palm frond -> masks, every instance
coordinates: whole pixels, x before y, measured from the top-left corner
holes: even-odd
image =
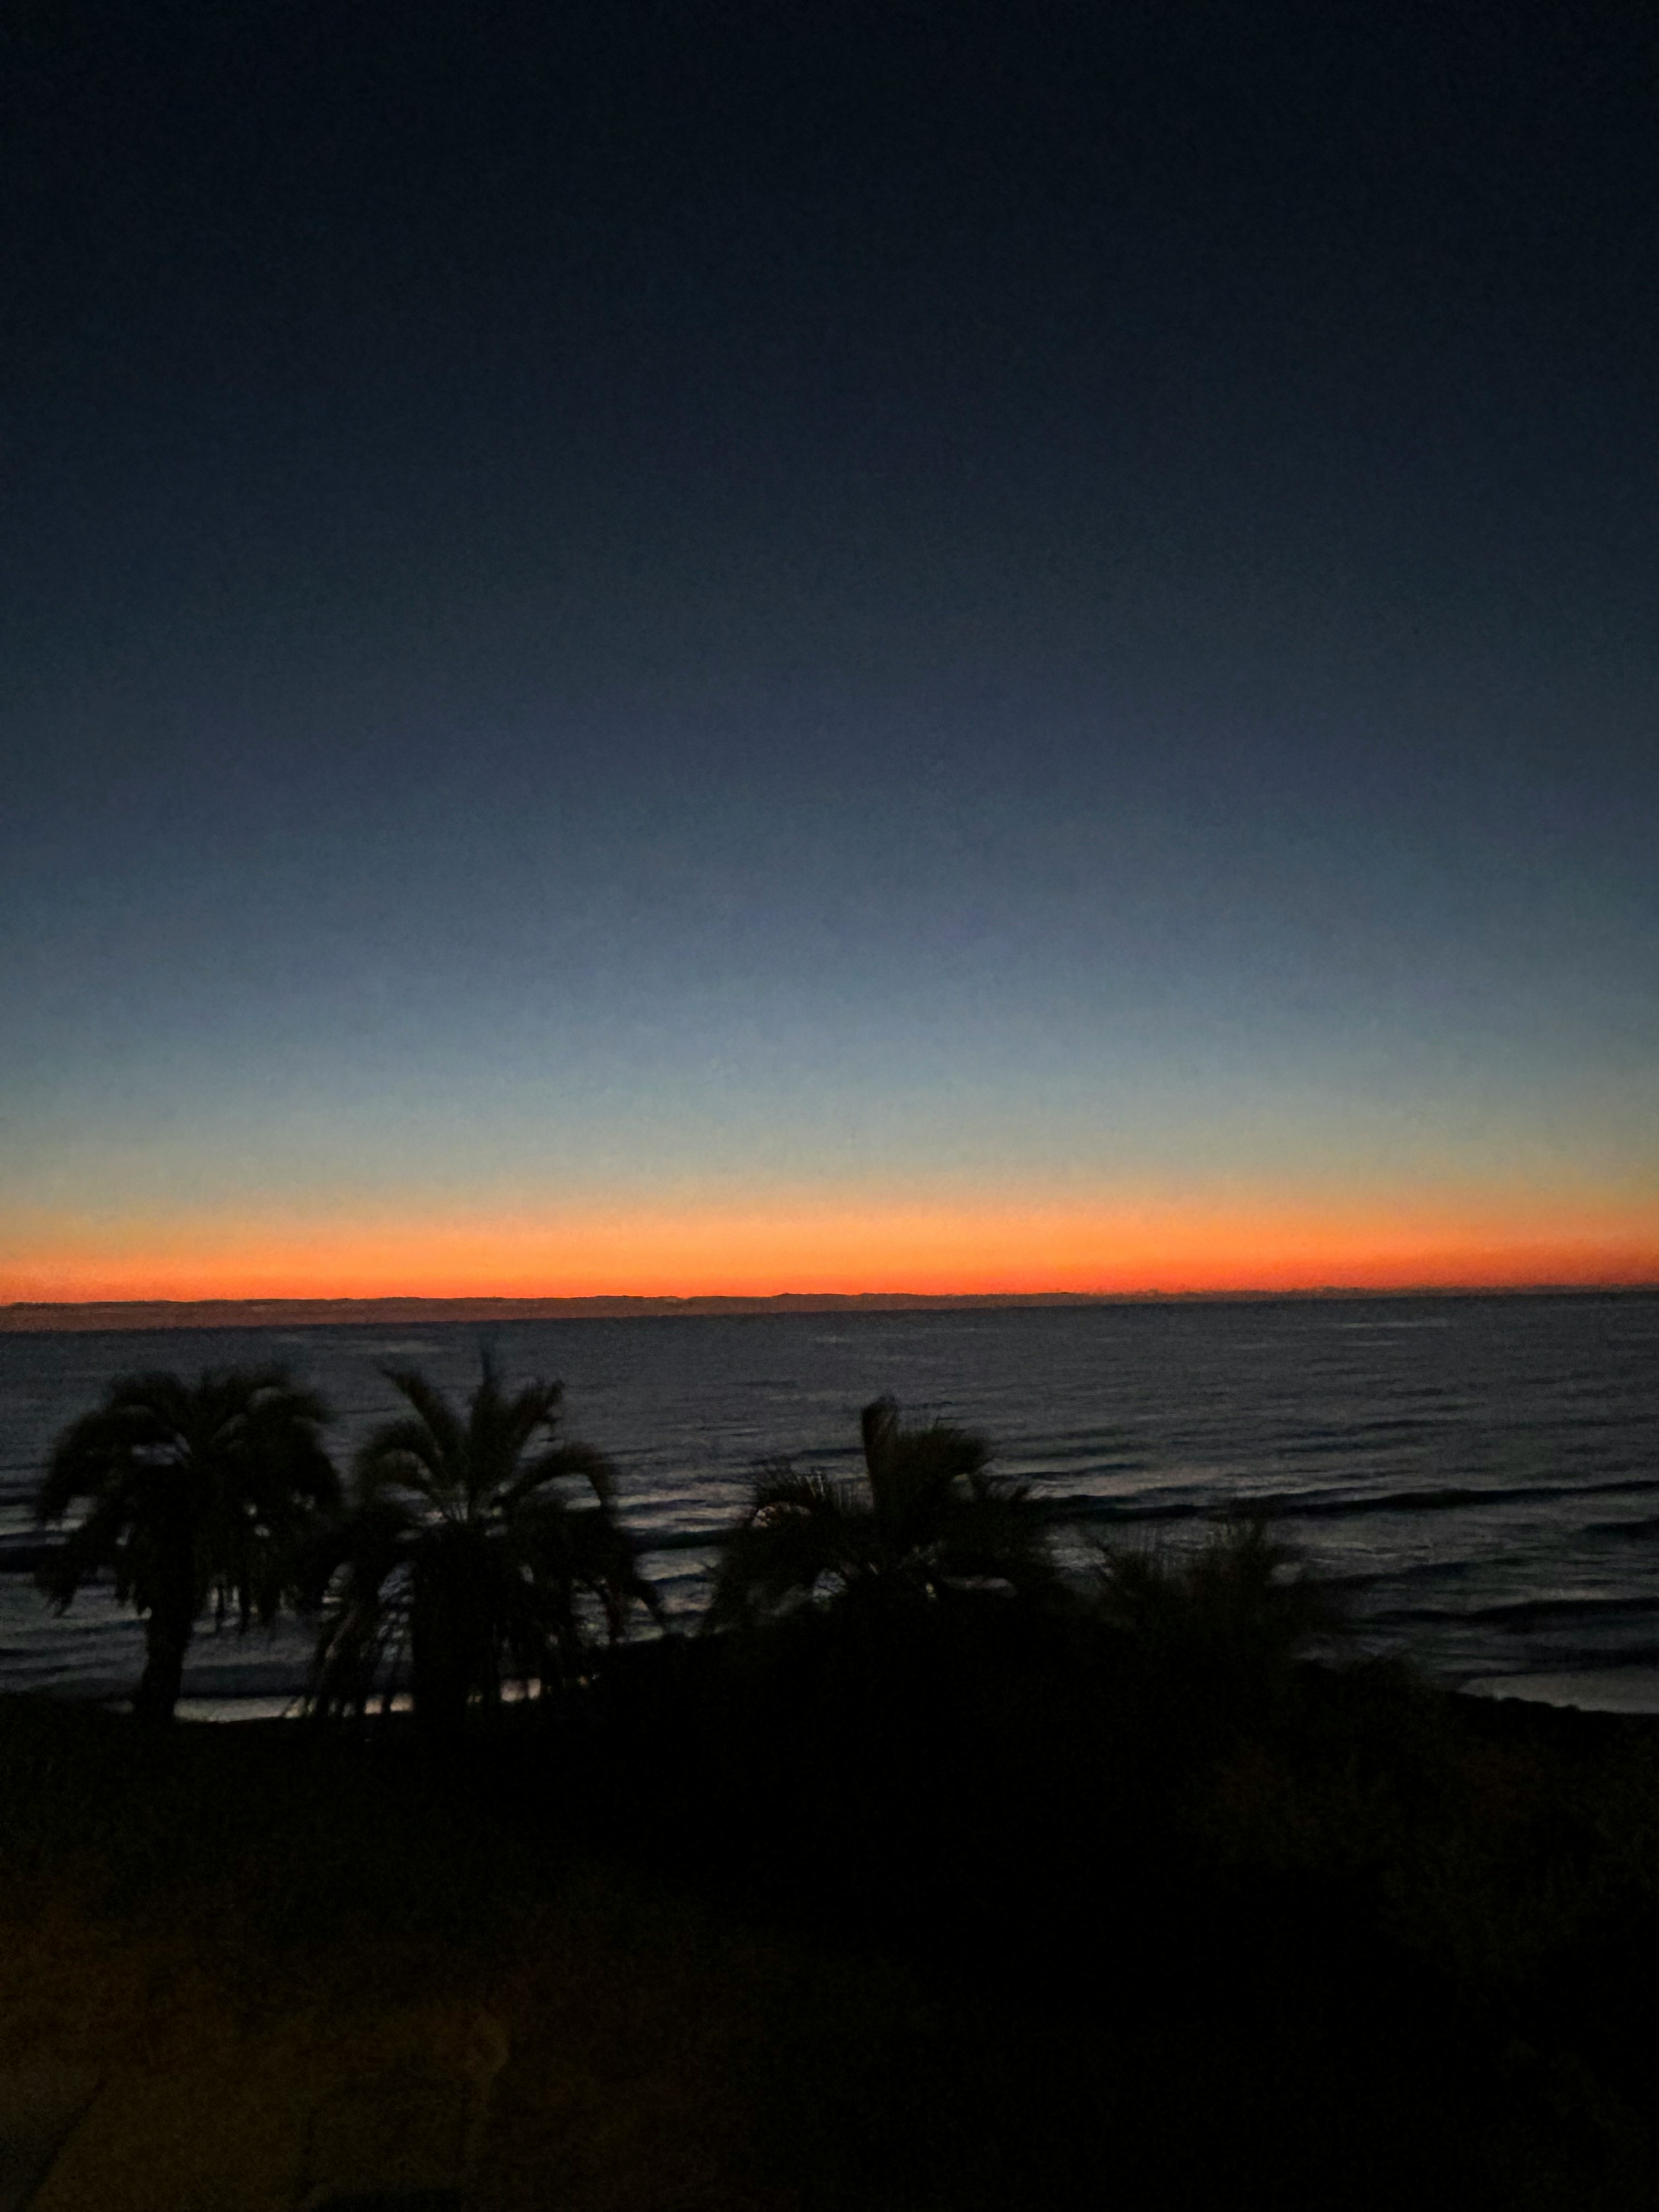
[[[498,1470],[495,1476],[496,1486],[506,1487],[516,1480],[519,1466],[537,1435],[544,1431],[550,1441],[556,1432],[563,1393],[561,1383],[536,1382],[526,1386],[515,1396],[501,1403],[498,1419]]]
[[[788,1462],[775,1462],[757,1469],[748,1510],[723,1541],[708,1616],[710,1627],[736,1625],[810,1601],[825,1583],[839,1589],[877,1568],[879,1537],[871,1504],[854,1486],[816,1470],[798,1470]]]
[[[860,1420],[866,1482],[856,1486],[777,1462],[757,1469],[747,1510],[722,1541],[708,1619],[710,1628],[739,1626],[823,1600],[877,1615],[934,1604],[947,1592],[999,1588],[1035,1600],[1058,1588],[1045,1530],[1024,1488],[997,1480],[986,1473],[991,1452],[984,1437],[942,1420],[906,1428],[890,1395],[866,1404]]]
[[[942,1420],[906,1428],[900,1421],[897,1404],[890,1396],[867,1404],[861,1415],[861,1431],[866,1472],[877,1511],[896,1524],[919,1517],[924,1520],[955,1484],[980,1474],[989,1462],[989,1446],[983,1437]]]
[[[358,1449],[352,1463],[355,1485],[360,1498],[399,1488],[420,1498],[436,1510],[453,1506],[464,1494],[465,1476],[459,1464],[447,1463],[438,1443],[423,1419],[404,1416],[387,1420],[374,1430]]]
[[[441,1483],[457,1491],[464,1489],[467,1442],[465,1428],[441,1392],[416,1370],[386,1369],[381,1371],[410,1404],[427,1439],[420,1454]]]
[[[614,1501],[618,1474],[613,1461],[592,1446],[574,1442],[553,1445],[529,1462],[501,1495],[501,1509],[511,1513],[520,1504],[554,1485],[567,1482],[584,1483],[599,1505],[609,1508]]]
[[[483,1354],[481,1379],[471,1396],[465,1424],[465,1492],[469,1513],[512,1472],[506,1462],[506,1429],[503,1402],[491,1352],[487,1348]]]

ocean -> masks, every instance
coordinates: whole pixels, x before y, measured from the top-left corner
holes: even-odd
[[[912,1419],[940,1415],[987,1434],[1000,1472],[1028,1481],[1054,1517],[1056,1541],[1081,1573],[1097,1542],[1184,1541],[1228,1504],[1264,1506],[1344,1595],[1363,1649],[1405,1651],[1445,1683],[1592,1705],[1659,1711],[1659,1293],[1614,1293],[776,1313],[514,1322],[0,1334],[0,1565],[31,1529],[30,1499],[52,1439],[120,1373],[283,1362],[329,1400],[340,1462],[396,1402],[385,1368],[415,1364],[453,1393],[468,1389],[487,1346],[505,1378],[562,1381],[567,1432],[610,1452],[622,1472],[622,1507],[672,1617],[696,1621],[717,1534],[740,1510],[755,1463],[781,1455],[852,1473],[860,1405],[890,1391]],[[139,1631],[105,1591],[88,1590],[59,1619],[21,1572],[0,1572],[0,1686],[101,1700],[129,1692],[143,1662]],[[298,1627],[200,1635],[185,1679],[185,1712],[228,1717],[282,1710],[302,1686],[307,1644]]]

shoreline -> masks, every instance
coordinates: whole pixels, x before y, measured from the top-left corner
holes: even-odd
[[[1566,1727],[1581,1719],[1595,1727],[1608,1723],[1659,1723],[1659,1666],[1644,1662],[1624,1668],[1602,1666],[1577,1670],[1559,1668],[1450,1680],[1424,1674],[1420,1683],[1426,1692],[1473,1705],[1480,1712],[1504,1708],[1516,1713],[1560,1715]],[[191,1692],[187,1686],[178,1703],[177,1717],[185,1725],[269,1729],[302,1720],[303,1692]],[[67,1709],[128,1717],[131,1701],[125,1692],[85,1692],[50,1689],[10,1688],[0,1681],[0,1697],[37,1698]],[[406,1715],[410,1703],[405,1691],[394,1697],[392,1712]],[[506,1703],[520,1701],[508,1692]]]

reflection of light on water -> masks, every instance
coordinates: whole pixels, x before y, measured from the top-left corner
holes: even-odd
[[[1369,1331],[1444,1328],[1451,1326],[1449,1320],[1443,1318],[1344,1321],[1331,1322],[1323,1325],[1334,1329]]]
[[[222,1722],[265,1721],[296,1717],[301,1709],[297,1699],[272,1697],[250,1697],[204,1699],[180,1699],[174,1711],[180,1721]]]
[[[174,1711],[179,1720],[219,1723],[297,1719],[304,1717],[303,1701],[298,1697],[247,1696],[210,1698],[180,1698]],[[368,1701],[368,1714],[371,1719],[387,1711],[405,1715],[413,1710],[412,1698],[407,1692],[398,1692],[386,1703],[378,1694]],[[539,1695],[538,1690],[511,1680],[501,1685],[501,1703],[515,1704]],[[122,1710],[130,1710],[128,1699],[115,1701]]]

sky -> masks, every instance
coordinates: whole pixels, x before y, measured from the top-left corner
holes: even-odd
[[[1431,5],[799,3],[328,6],[320,0],[58,0],[8,11],[0,45],[0,1299],[1364,1286],[1659,1280],[1659,29],[1645,6]]]

